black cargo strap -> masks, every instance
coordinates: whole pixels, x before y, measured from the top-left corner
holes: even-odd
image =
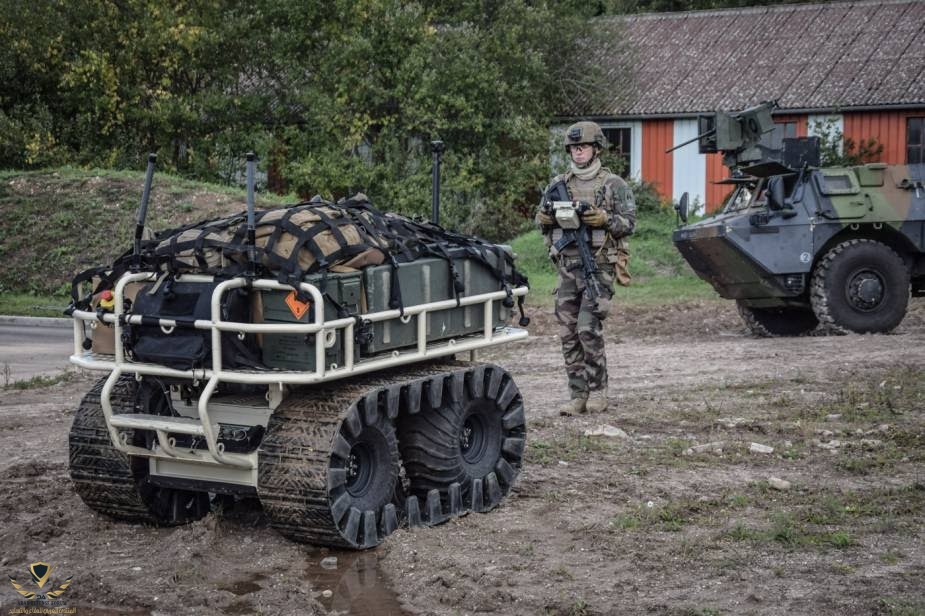
[[[398,263],[392,255],[387,255],[391,267],[390,286],[389,309],[398,309],[401,316],[404,316],[404,308],[403,304],[399,278],[399,268]]]
[[[229,255],[238,253],[238,245],[233,241],[224,241],[208,237],[209,235],[231,227],[244,221],[243,215],[237,215],[229,218],[196,223],[161,232],[156,235],[155,239],[146,241],[144,248],[148,261],[169,271],[176,271],[190,268],[189,264],[181,261],[181,253],[191,251],[200,272],[208,274],[237,273],[240,269],[237,263],[219,258],[217,266],[209,267],[206,255],[207,250],[213,251],[219,255]],[[193,229],[199,232],[191,238],[179,241],[180,235]],[[166,239],[167,243],[166,247],[159,247]]]
[[[446,261],[449,272],[449,290],[456,302],[457,308],[460,304],[460,294],[465,291],[465,284],[460,278],[454,264],[454,260],[441,244],[435,244],[434,246],[440,257]]]
[[[94,294],[105,288],[105,284],[111,284],[110,268],[105,266],[101,266],[88,269],[75,275],[71,284],[71,305],[66,309],[65,314],[71,315],[75,309],[80,310],[85,310],[89,308],[91,299]],[[79,296],[79,287],[83,283],[91,280],[98,275],[101,279],[96,288],[91,290],[90,294],[82,298]]]
[[[111,266],[100,266],[87,269],[74,276],[71,285],[71,302],[64,312],[67,316],[71,316],[75,310],[88,310],[93,296],[105,290],[113,290],[118,279],[132,268],[132,251],[128,251],[117,258]],[[80,297],[79,292],[80,284],[90,281],[95,277],[99,277],[99,281],[87,296]]]

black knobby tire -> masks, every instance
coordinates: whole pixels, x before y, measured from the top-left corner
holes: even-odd
[[[331,454],[328,470],[328,490],[334,520],[343,536],[359,547],[372,547],[378,544],[383,517],[388,514],[385,507],[393,501],[399,476],[399,456],[397,438],[393,422],[389,419],[385,406],[379,402],[378,395],[365,398],[349,411],[339,427]]]
[[[495,365],[483,365],[433,377],[426,383],[420,412],[400,416],[399,443],[411,494],[419,499],[432,501],[434,490],[438,492],[444,509],[453,513],[457,507],[478,511],[486,511],[496,506],[511,488],[521,467],[526,433],[523,402],[518,389],[506,371]],[[461,503],[455,503],[457,489]]]
[[[808,308],[788,307],[756,308],[745,305],[741,300],[737,300],[737,308],[742,319],[752,334],[761,337],[796,336],[805,335],[815,330],[819,326],[819,321],[814,312]]]
[[[296,390],[271,417],[258,453],[258,495],[272,527],[293,541],[351,549],[375,547],[398,526],[397,515],[393,500],[399,472],[397,441],[392,423],[379,408],[374,395],[371,400],[355,399],[363,388],[345,387],[340,391],[319,388]]]
[[[910,274],[902,258],[891,248],[879,242],[865,239],[853,239],[838,244],[825,255],[814,270],[811,287],[811,299],[814,312],[823,326],[838,332],[875,333],[886,333],[895,328],[904,319],[909,297]]]
[[[69,462],[71,478],[79,496],[93,510],[117,519],[166,526],[178,525],[200,519],[209,512],[209,497],[207,493],[157,486],[150,481],[148,458],[126,456],[112,445],[100,402],[101,392],[106,379],[97,382],[83,399],[75,415],[69,436]],[[133,378],[123,377],[114,385],[111,401],[115,413],[144,412],[158,414],[168,408],[162,392],[157,388],[147,384],[141,385]],[[143,432],[128,431],[128,441],[134,445],[145,446],[148,440]]]
[[[273,413],[258,452],[258,495],[272,527],[287,537],[299,542],[353,549],[373,548],[399,526],[401,510],[400,459],[393,420],[399,413],[400,400],[407,398],[408,384],[444,371],[442,366],[422,366],[294,390]]]

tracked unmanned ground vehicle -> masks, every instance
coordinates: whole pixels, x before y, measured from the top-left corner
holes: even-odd
[[[296,541],[347,548],[372,548],[401,525],[433,525],[470,511],[483,512],[494,508],[511,489],[521,466],[526,431],[523,399],[509,372],[494,364],[454,361],[454,356],[524,339],[528,332],[508,325],[516,299],[524,326],[522,302],[528,288],[506,248],[375,210],[362,195],[336,204],[318,200],[273,210],[253,210],[253,156],[248,159],[248,213],[164,232],[145,240],[142,232],[155,159],[150,158],[133,249],[110,266],[84,272],[75,279],[73,306],[75,345],[71,361],[81,367],[107,373],[82,400],[70,433],[70,472],[78,494],[94,510],[119,519],[163,525],[180,524],[206,515],[213,495],[257,496],[272,526]]]

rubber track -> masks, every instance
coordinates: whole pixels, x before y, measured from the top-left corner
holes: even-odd
[[[97,512],[123,520],[154,524],[163,523],[152,512],[141,496],[128,457],[113,447],[105,421],[100,400],[105,378],[98,381],[82,400],[74,418],[69,437],[70,474],[77,493],[88,506]],[[111,400],[115,413],[134,413],[136,382],[132,379],[120,379],[113,389]]]
[[[411,398],[421,395],[419,385],[429,378],[457,368],[459,364],[432,364],[413,369],[396,371],[299,389],[291,392],[270,418],[266,434],[258,450],[258,496],[272,526],[288,538],[300,542],[346,548],[372,547],[397,528],[401,512],[393,502],[371,516],[366,512],[359,512],[362,517],[352,522],[363,529],[365,539],[359,544],[341,533],[332,510],[337,504],[330,501],[328,470],[331,456],[337,444],[341,423],[359,421],[367,406],[386,412],[393,423],[401,407],[407,407]],[[352,512],[338,512],[343,515],[357,515]]]
[[[271,525],[288,538],[300,542],[351,549],[374,547],[399,526],[435,525],[471,511],[483,512],[497,506],[512,485],[519,469],[502,460],[497,471],[464,487],[458,484],[430,486],[409,486],[410,493],[427,494],[420,499],[412,494],[400,499],[403,489],[396,490],[396,498],[377,512],[347,511],[331,498],[331,490],[336,481],[328,473],[331,457],[338,445],[341,428],[350,431],[352,423],[358,431],[369,413],[383,413],[395,425],[399,414],[434,413],[429,419],[435,427],[444,422],[437,413],[445,396],[458,400],[462,387],[468,387],[477,398],[483,392],[498,400],[508,409],[504,421],[523,426],[523,405],[512,378],[498,366],[455,362],[407,369],[297,390],[291,393],[271,417],[265,437],[259,449],[258,494]],[[523,438],[513,438],[505,445],[519,461],[523,451]],[[346,537],[337,525],[345,522]]]

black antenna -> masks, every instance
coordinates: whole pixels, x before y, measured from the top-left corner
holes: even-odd
[[[445,148],[444,142],[436,140],[431,142],[433,161],[432,192],[432,221],[435,225],[439,225],[440,191],[440,175],[441,155]]]
[[[256,247],[255,214],[255,198],[254,194],[255,182],[256,157],[253,152],[248,152],[246,157],[247,217],[247,240],[246,244],[248,261],[246,275],[249,279],[253,279],[256,275]]]
[[[148,159],[145,180],[141,202],[137,216],[133,250],[133,255],[132,270],[138,272],[141,268],[141,244],[147,213],[147,211],[157,155],[153,153],[149,153]]]

